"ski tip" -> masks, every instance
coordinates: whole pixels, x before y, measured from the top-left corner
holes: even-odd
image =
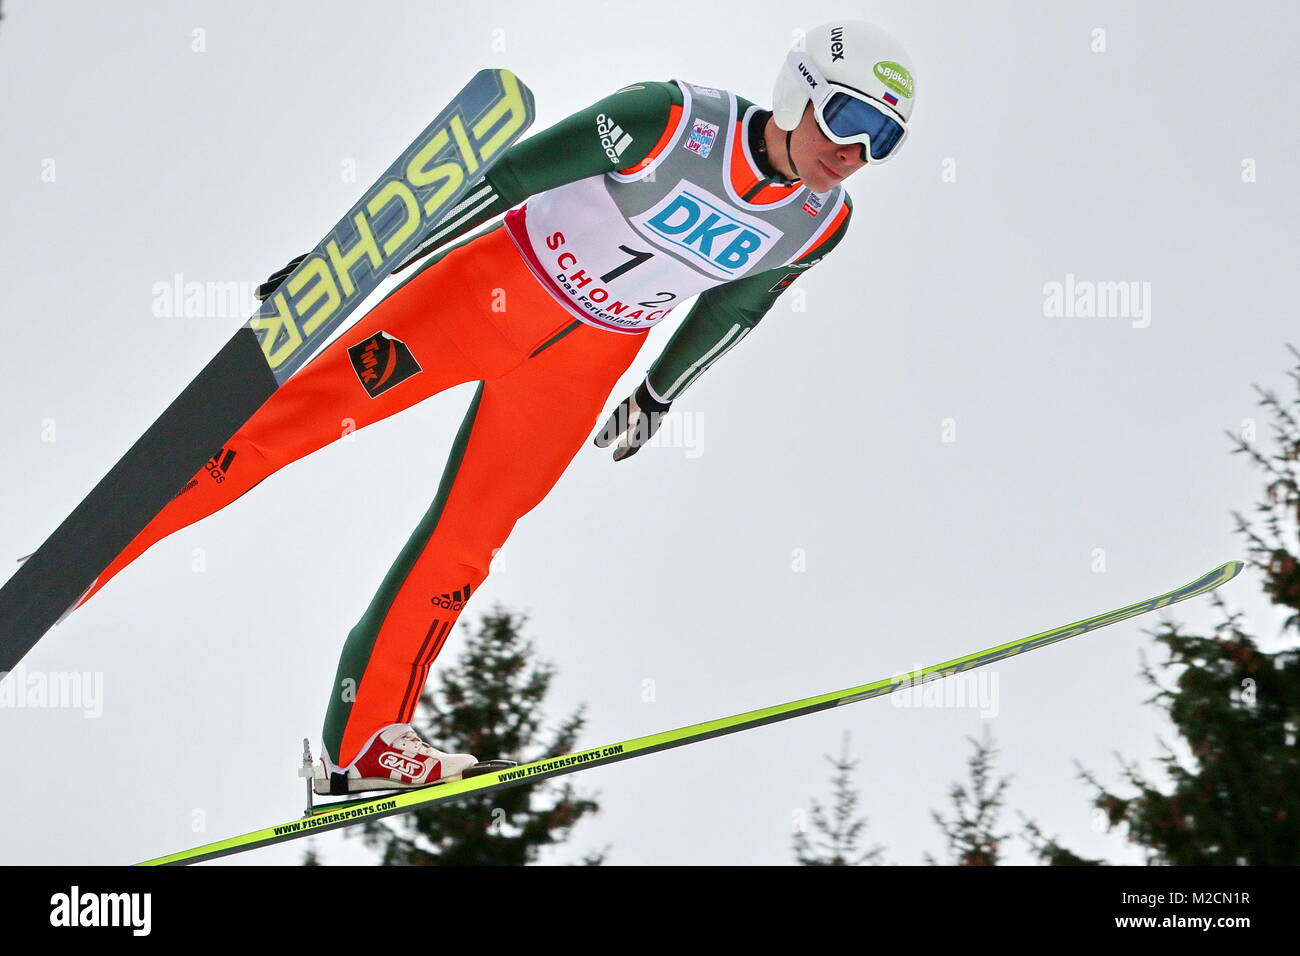
[[[1238,560],[1231,560],[1207,572],[1175,593],[1179,595],[1175,600],[1179,601],[1214,590],[1237,576],[1245,568],[1245,562]]]
[[[1225,581],[1237,576],[1245,567],[1245,563],[1240,560],[1230,560],[1219,567],[1216,571],[1222,574]]]

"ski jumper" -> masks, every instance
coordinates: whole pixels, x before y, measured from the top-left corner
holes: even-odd
[[[436,252],[367,314],[290,378],[115,560],[78,603],[82,603],[157,540],[227,505],[274,472],[351,431],[381,420],[453,385],[479,383],[430,505],[344,643],[324,725],[325,761],[331,769],[347,766],[384,727],[410,721],[433,663],[517,520],[542,501],[601,419],[606,399],[655,326],[686,298],[699,297],[646,376],[651,394],[670,402],[753,329],[785,288],[841,241],[852,207],[840,186],[820,195],[782,179],[767,160],[760,140],[770,113],[726,91],[676,81],[630,85],[511,148],[421,247]],[[448,243],[504,213],[504,218],[466,240]]]

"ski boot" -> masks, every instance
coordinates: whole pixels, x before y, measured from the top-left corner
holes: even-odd
[[[356,759],[347,767],[337,767],[323,748],[319,761],[312,762],[309,742],[304,739],[304,765],[299,774],[308,778],[309,811],[313,793],[319,795],[344,796],[373,791],[403,791],[431,786],[516,766],[515,761],[503,760],[478,761],[473,755],[444,753],[423,740],[410,724],[392,724],[376,732],[362,748]]]

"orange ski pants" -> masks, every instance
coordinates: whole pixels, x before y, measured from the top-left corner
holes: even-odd
[[[285,383],[111,564],[81,603],[159,539],[224,507],[274,472],[352,431],[390,416],[449,387],[476,380],[478,388],[453,447],[431,507],[404,546],[365,613],[345,641],[325,720],[324,746],[333,763],[346,767],[375,732],[388,724],[410,721],[431,667],[465,604],[486,578],[493,553],[504,543],[518,519],[541,502],[597,425],[612,388],[639,351],[646,335],[604,331],[580,322],[561,307],[529,271],[501,223],[435,257]]]

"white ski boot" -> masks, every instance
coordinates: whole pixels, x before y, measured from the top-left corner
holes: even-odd
[[[410,724],[392,724],[377,731],[365,744],[354,761],[346,767],[338,767],[323,748],[319,761],[312,764],[311,786],[316,794],[337,796],[369,791],[415,789],[514,766],[514,761],[497,760],[481,762],[471,754],[451,754],[440,751],[424,740]],[[309,744],[304,740],[305,761],[310,762]]]

